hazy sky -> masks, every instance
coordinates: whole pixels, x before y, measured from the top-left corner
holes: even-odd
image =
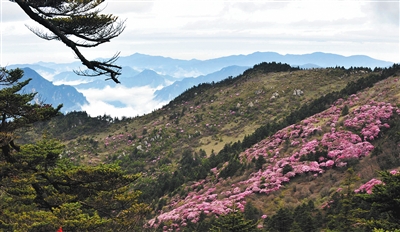
[[[122,56],[127,56],[137,52],[152,55],[158,55],[184,59],[205,59],[238,54],[248,54],[258,51],[271,51],[283,54],[301,54],[319,51],[340,54],[346,56],[360,54],[387,61],[400,63],[399,40],[399,1],[328,1],[324,0],[310,1],[277,1],[255,0],[251,1],[189,0],[114,0],[109,0],[104,3],[105,13],[111,13],[126,20],[126,29],[119,37],[96,48],[82,50],[89,59],[100,57],[109,57],[120,51]],[[40,61],[69,62],[76,61],[75,56],[69,48],[57,41],[45,41],[35,36],[25,25],[41,28],[29,19],[17,5],[6,0],[1,0],[1,56],[0,65],[4,66],[17,63],[32,63]]]

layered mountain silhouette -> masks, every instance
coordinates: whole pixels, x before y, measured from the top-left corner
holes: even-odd
[[[68,112],[81,110],[81,106],[88,103],[88,102],[83,94],[78,92],[74,87],[66,85],[62,85],[56,86],[49,81],[44,78],[32,69],[30,68],[23,68],[24,74],[22,81],[30,78],[32,79],[29,84],[22,89],[22,91],[27,92],[35,92],[39,93],[36,96],[35,101],[42,102],[56,106],[60,104],[63,104],[62,112]]]
[[[230,76],[234,77],[241,74],[247,69],[263,62],[269,62],[286,63],[292,66],[304,69],[334,67],[367,67],[373,69],[377,67],[389,67],[394,63],[375,59],[364,55],[344,56],[335,54],[319,52],[299,55],[291,54],[284,55],[274,52],[257,52],[247,55],[235,55],[205,60],[192,59],[188,60],[176,59],[168,57],[148,55],[137,53],[119,58],[117,62],[122,68],[119,78],[123,86],[128,88],[145,86],[158,90],[154,92],[154,100],[162,102],[171,100],[186,90],[199,84],[217,82]],[[112,81],[105,81],[106,77],[80,76],[73,72],[84,68],[77,61],[69,63],[40,62],[33,64],[23,64],[11,65],[6,68],[24,68],[26,75],[33,77],[30,88],[37,91],[47,100],[54,104],[61,101],[64,105],[63,111],[80,110],[80,105],[87,103],[84,96],[75,89],[97,89],[101,90],[108,86],[113,88],[117,85]]]

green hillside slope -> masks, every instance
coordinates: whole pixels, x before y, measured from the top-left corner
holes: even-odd
[[[118,162],[127,171],[133,173],[142,172],[142,179],[133,187],[142,191],[142,200],[151,204],[154,210],[146,226],[150,229],[182,229],[202,231],[200,226],[209,229],[215,217],[229,214],[233,208],[247,212],[247,220],[252,218],[262,227],[262,215],[272,215],[284,209],[293,209],[311,201],[315,208],[326,205],[339,189],[356,189],[362,184],[378,176],[377,170],[395,169],[399,167],[398,105],[400,101],[398,74],[398,66],[382,70],[333,68],[306,70],[296,70],[285,64],[262,63],[234,78],[230,77],[218,83],[199,85],[188,90],[161,109],[140,117],[116,119],[107,116],[91,118],[85,113],[71,113],[55,119],[48,123],[42,123],[24,132],[26,141],[33,140],[43,134],[60,139],[67,145],[63,155],[77,163],[95,164]],[[272,221],[265,220],[264,228]],[[318,226],[327,228],[327,222]]]

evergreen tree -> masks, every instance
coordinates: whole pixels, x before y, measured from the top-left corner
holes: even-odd
[[[94,166],[76,166],[61,157],[63,147],[58,141],[44,139],[35,144],[16,145],[14,132],[35,122],[45,120],[57,115],[61,106],[54,108],[49,105],[37,104],[32,104],[35,93],[24,94],[19,92],[30,80],[19,82],[23,74],[21,70],[9,70],[1,69],[0,78],[0,83],[3,87],[0,91],[0,184],[0,231],[54,231],[61,227],[68,231],[108,230],[117,231],[131,231],[137,229],[148,210],[147,206],[137,201],[140,192],[131,190],[130,186],[140,175],[126,175],[117,164]]]
[[[271,217],[267,218],[266,223],[267,221],[266,225],[267,231],[286,232],[289,232],[293,223],[293,213],[287,208],[282,208],[278,210],[276,214]]]
[[[375,216],[371,220],[367,222],[370,228],[382,228],[387,230],[391,230],[400,228],[400,174],[391,174],[386,171],[384,172],[380,172],[382,179],[383,184],[375,185],[373,189],[372,194],[366,194],[361,195],[361,198],[371,204],[371,212],[375,212]]]
[[[75,54],[88,69],[92,70],[92,72],[76,72],[85,75],[107,75],[117,83],[120,83],[117,78],[120,73],[121,67],[113,64],[118,57],[118,53],[108,60],[104,61],[90,61],[85,58],[78,48],[91,48],[107,42],[121,34],[125,27],[123,21],[119,21],[118,17],[111,14],[102,14],[98,6],[106,0],[37,0],[33,1],[21,0],[9,0],[15,2],[30,18],[38,23],[48,30],[48,32],[43,32],[37,29],[28,28],[34,33],[41,38],[48,40],[59,40],[72,49]]]
[[[255,162],[256,169],[257,171],[263,168],[261,167],[266,163],[267,163],[266,159],[263,157],[265,156],[259,155]]]
[[[4,68],[0,68],[0,146],[2,154],[1,158],[8,162],[16,162],[15,158],[11,155],[11,149],[19,150],[19,146],[16,145],[14,141],[16,137],[14,133],[17,129],[25,127],[39,121],[47,120],[57,115],[62,106],[60,104],[56,109],[47,104],[31,104],[36,94],[37,93],[20,93],[23,87],[27,85],[30,81],[30,79],[20,82],[23,75],[23,71],[19,69],[7,70]]]
[[[67,231],[91,231],[96,230],[105,231],[109,230],[116,231],[132,231],[142,224],[143,219],[148,210],[147,206],[137,201],[140,192],[128,188],[140,175],[126,175],[117,164],[93,166],[76,166],[66,160],[59,157],[64,147],[57,141],[44,139],[35,144],[22,145],[19,152],[12,152],[15,162],[8,162],[1,159],[0,170],[1,179],[0,183],[2,187],[0,197],[1,204],[0,209],[0,230],[13,231],[56,231],[60,226]]]
[[[257,229],[257,223],[255,223],[251,220],[245,219],[245,218],[244,214],[240,211],[235,208],[237,207],[233,207],[231,212],[225,215],[221,215],[218,219],[216,219],[210,231],[215,232],[242,232],[244,231],[249,232],[256,231]]]

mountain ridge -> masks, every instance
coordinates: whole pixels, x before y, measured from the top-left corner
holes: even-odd
[[[21,80],[32,79],[28,85],[23,88],[23,91],[30,92],[37,92],[36,101],[42,101],[45,103],[55,106],[63,104],[61,111],[65,113],[73,111],[77,111],[81,110],[81,106],[88,103],[85,97],[74,88],[72,86],[64,85],[56,86],[41,76],[36,72],[33,69],[25,67],[27,68],[22,68],[24,74]]]
[[[391,146],[379,145],[382,141],[387,139],[390,127],[394,126],[391,117],[400,113],[398,108],[399,96],[398,91],[400,70],[398,66],[388,69],[377,69],[359,68],[345,69],[340,67],[305,70],[296,69],[285,64],[271,63],[261,63],[247,70],[239,76],[228,78],[216,83],[202,84],[187,90],[161,109],[140,117],[120,119],[114,119],[105,115],[97,118],[75,118],[77,114],[69,114],[75,120],[68,120],[68,115],[55,119],[42,129],[53,135],[72,137],[65,141],[68,158],[75,162],[86,163],[111,163],[118,160],[123,168],[132,173],[142,172],[143,176],[134,186],[143,192],[142,198],[154,206],[153,219],[148,221],[149,230],[178,229],[196,231],[201,226],[212,225],[214,217],[228,214],[233,201],[237,208],[247,212],[245,208],[250,202],[260,213],[257,220],[263,215],[273,215],[282,206],[293,208],[311,200],[318,209],[331,199],[340,188],[345,189],[346,169],[351,168],[361,178],[351,184],[358,186],[376,176],[375,170],[399,168],[400,162],[394,158],[400,141],[393,140]],[[373,151],[371,145],[380,149]],[[395,162],[386,163],[387,159]]]
[[[187,60],[161,56],[155,56],[137,53],[127,56],[121,56],[118,61],[119,66],[128,66],[138,71],[149,69],[153,70],[163,75],[168,75],[176,77],[194,77],[211,73],[219,70],[225,67],[233,65],[244,66],[251,66],[263,62],[276,62],[287,63],[293,66],[301,66],[307,64],[311,64],[322,67],[327,67],[344,66],[345,68],[356,67],[367,67],[371,68],[392,66],[393,62],[391,62],[375,59],[365,55],[357,55],[345,56],[332,53],[317,52],[305,54],[288,54],[282,55],[275,52],[262,52],[258,51],[253,53],[226,56],[202,60],[196,59]],[[8,66],[12,68],[24,66],[32,67],[35,65],[41,66],[59,73],[63,71],[71,71],[74,69],[79,69],[79,62],[76,61],[71,63],[65,63],[59,64],[51,62],[39,62],[32,64],[15,64]],[[193,73],[188,75],[184,73]],[[196,73],[199,75],[192,75]],[[184,72],[182,74],[182,68]]]

